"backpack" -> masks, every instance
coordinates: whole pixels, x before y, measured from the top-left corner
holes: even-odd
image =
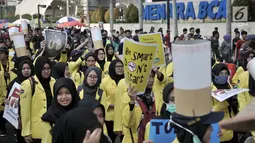
[[[36,82],[33,76],[32,76],[30,77],[29,78],[30,83],[31,87],[32,95],[32,98],[35,92],[35,88],[36,84],[35,86]]]

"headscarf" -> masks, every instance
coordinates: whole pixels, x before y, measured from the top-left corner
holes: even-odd
[[[87,61],[89,57],[93,57],[96,61],[96,57],[94,53],[92,52],[88,52],[85,56],[84,60]],[[88,68],[87,66],[84,66],[79,69],[82,71],[85,75],[85,73]]]
[[[57,62],[59,63],[56,63],[54,67],[55,73],[55,77],[53,78],[58,79],[64,77],[65,77],[65,70],[67,66],[67,64],[62,62]]]
[[[52,105],[48,110],[42,117],[42,120],[50,123],[51,124],[55,124],[56,122],[59,118],[61,116],[66,112],[72,109],[77,107],[79,99],[74,82],[71,79],[67,78],[59,78],[54,85],[54,97],[52,101]],[[72,102],[66,107],[61,106],[58,102],[57,99],[58,94],[59,90],[63,87],[64,87],[68,89],[69,90],[72,97]]]
[[[107,44],[106,47],[106,51],[107,61],[111,62],[113,58],[114,54],[114,52],[111,56],[108,52],[108,51],[110,48],[111,46],[113,49],[113,45],[111,44]]]
[[[105,53],[104,49],[98,49],[95,51],[96,59],[97,63],[99,64],[101,69],[104,70],[104,66],[106,61],[105,62],[105,57],[103,60],[99,60],[98,55],[99,51],[103,51],[104,53],[105,55]]]
[[[227,35],[223,35],[225,36],[223,37],[225,41],[229,42],[231,39],[231,35],[229,34],[225,34]]]
[[[227,70],[228,72],[228,76],[230,74],[228,68],[225,64],[219,63],[220,64],[216,64],[213,68],[212,71],[213,75],[212,73],[212,79],[213,83],[217,88],[218,89],[229,89],[230,88],[228,82],[224,83],[226,84],[221,85],[216,83],[214,79],[215,79],[215,76],[219,76],[220,72],[223,70]]]
[[[86,97],[84,97],[81,101],[80,99],[78,107],[82,107],[92,111],[98,107],[100,107],[102,109],[104,117],[106,116],[105,109],[104,107],[99,101],[92,97],[88,96]]]
[[[95,114],[91,111],[87,109],[83,108],[78,108],[70,111],[59,119],[53,128],[51,132],[52,134],[52,143],[82,143],[85,137],[87,130],[90,130],[92,133],[95,129],[99,128],[102,128],[102,126],[99,122]]]
[[[26,59],[28,60],[21,61],[21,64],[20,62],[18,66],[17,81],[19,83],[21,83],[25,80],[29,78],[30,77],[24,77],[22,73],[22,69],[24,64],[28,64],[31,70],[31,75],[29,76],[33,76],[35,71],[34,70],[34,66],[32,62],[33,61]]]
[[[94,98],[96,97],[96,93],[99,86],[101,82],[101,77],[102,73],[101,69],[100,69],[97,67],[93,66],[93,67],[88,68],[86,72],[85,73],[84,81],[82,87],[84,92],[83,96],[84,94],[84,98],[86,96],[93,96]],[[97,81],[96,85],[92,86],[93,87],[89,86],[89,83],[88,85],[87,80],[88,76],[91,71],[95,71],[97,75],[98,78]]]
[[[36,61],[35,66],[35,73],[37,77],[42,85],[44,89],[46,94],[47,104],[47,109],[51,106],[52,96],[52,94],[50,84],[51,76],[48,76],[50,77],[46,79],[42,77],[42,72],[43,68],[46,63],[49,64],[50,68],[52,68],[52,66],[50,60],[48,58],[44,56],[40,56]]]
[[[173,90],[174,89],[173,82],[168,84],[167,84],[163,90],[163,101],[166,103],[170,102],[169,101],[169,95]],[[170,115],[172,114],[166,110],[166,106],[167,105],[163,104],[161,110],[161,114],[160,112],[161,117],[168,119],[169,119]]]
[[[117,63],[119,62],[123,64],[121,60],[113,60],[110,65],[109,68],[109,74],[112,80],[113,79],[117,85],[119,81],[124,78],[124,74],[122,75],[117,75],[115,69]]]

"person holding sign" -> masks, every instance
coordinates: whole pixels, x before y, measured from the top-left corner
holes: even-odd
[[[53,95],[53,86],[56,80],[51,77],[51,72],[52,68],[51,66],[51,62],[47,57],[41,56],[37,58],[35,65],[35,73],[36,75],[24,81],[21,85],[20,105],[21,109],[22,132],[22,135],[27,143],[31,143],[32,142],[37,143],[41,142],[42,136],[42,122],[41,118],[44,113],[46,113],[47,109],[51,106]]]
[[[232,88],[230,84],[228,82],[229,72],[228,67],[224,64],[220,63],[220,64],[215,65],[212,71],[212,78],[213,82],[212,89],[213,92],[217,92],[218,89],[230,89]],[[220,102],[216,99],[212,97],[213,103],[213,111],[221,111],[225,113],[224,115],[224,119],[223,120],[229,119],[232,117],[234,117],[237,112],[237,105],[234,104],[234,98],[232,97],[222,102]],[[232,131],[230,130],[223,130],[225,129],[221,130],[220,135],[221,136],[220,141],[226,143],[236,143],[238,140],[238,135]]]
[[[108,133],[112,141],[115,141],[116,137],[116,136],[113,131],[114,119],[114,111],[115,107],[114,105],[115,101],[115,97],[117,86],[120,80],[124,78],[124,66],[121,60],[113,60],[110,65],[109,68],[109,75],[105,77],[102,81],[100,88],[101,89],[104,91],[102,97],[101,102],[104,106],[106,110],[106,116],[105,121]]]
[[[150,74],[149,78],[147,82],[145,93],[137,95],[138,94],[135,88],[136,87],[129,87],[127,92],[124,93],[122,103],[122,109],[123,107],[122,116],[122,122],[124,126],[125,127],[129,129],[129,133],[126,133],[125,135],[122,143],[141,143],[144,141],[145,137],[145,131],[146,125],[150,120],[151,119],[156,116],[156,107],[154,99],[154,93],[152,90],[154,84],[155,72],[152,70]]]

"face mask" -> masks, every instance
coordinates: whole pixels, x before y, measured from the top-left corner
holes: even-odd
[[[214,80],[216,84],[222,84],[220,85],[227,83],[228,79],[228,76],[215,76],[215,79]]]
[[[171,113],[174,113],[176,110],[176,105],[174,104],[166,104],[166,110]]]

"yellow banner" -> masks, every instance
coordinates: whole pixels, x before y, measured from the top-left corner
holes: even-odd
[[[123,45],[124,47],[123,52],[124,56],[123,63],[124,61],[124,66],[125,80],[126,84],[131,85],[131,87],[135,86],[136,91],[140,94],[144,93],[147,83],[152,67],[155,57],[156,52],[158,47],[159,46],[155,44],[151,44],[139,43],[132,40],[126,39],[125,40]]]
[[[158,48],[156,56],[154,63],[154,65],[158,67],[163,66],[166,64],[165,61],[165,57],[163,43],[162,37],[161,33],[149,33],[151,34],[146,34],[138,35],[139,37],[139,42],[145,43],[156,44],[158,45]]]

